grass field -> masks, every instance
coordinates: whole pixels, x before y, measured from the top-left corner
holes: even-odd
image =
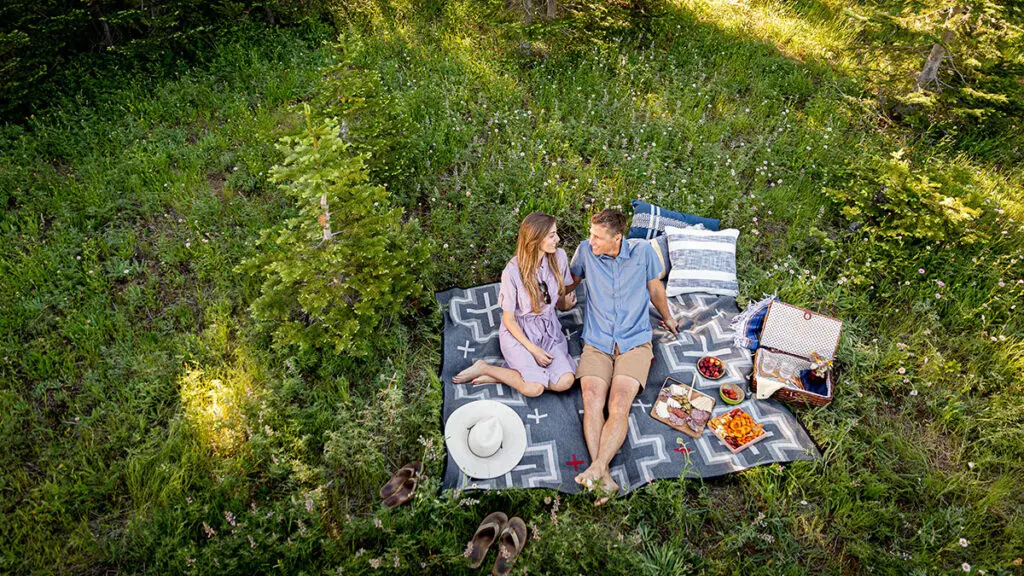
[[[464,1],[374,15],[338,31],[239,28],[188,73],[168,78],[134,79],[64,99],[23,125],[0,127],[0,461],[0,573],[469,573],[461,553],[481,517],[497,508],[524,518],[534,532],[515,571],[552,574],[815,573],[1021,573],[1024,553],[1024,315],[1024,173],[1019,132],[982,133],[964,124],[958,134],[906,126],[887,117],[876,94],[917,57],[884,48],[915,36],[878,25],[881,3],[677,0],[655,18],[600,30],[565,21],[524,27],[516,16]],[[433,290],[495,281],[512,253],[520,218],[537,209],[554,214],[569,251],[586,235],[588,216],[602,207],[626,208],[634,197],[717,219],[739,230],[740,305],[765,293],[844,319],[841,382],[833,405],[796,412],[824,451],[819,462],[764,467],[709,481],[661,481],[595,510],[590,498],[539,491],[439,494],[442,459],[439,313],[428,297]],[[393,204],[418,222],[432,258],[417,274],[429,295],[380,325],[372,354],[358,357],[274,346],[268,327],[249,314],[262,282],[237,267],[257,251],[260,232],[295,216],[297,207],[267,179],[284,155],[273,144],[302,128],[301,102],[322,121],[331,99],[344,86],[361,86],[370,115],[354,116],[373,182],[386,186]],[[428,476],[412,506],[386,511],[376,502],[376,490],[399,465],[425,458]]]

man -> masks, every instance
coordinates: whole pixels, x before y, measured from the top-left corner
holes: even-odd
[[[584,408],[584,433],[592,464],[574,479],[590,489],[599,487],[614,494],[619,488],[610,475],[609,464],[623,443],[628,430],[628,416],[634,398],[645,386],[652,359],[652,331],[647,304],[652,302],[662,319],[661,327],[677,335],[677,324],[669,310],[664,286],[659,279],[661,264],[649,242],[642,240],[625,240],[626,218],[620,211],[608,209],[591,217],[589,239],[580,244],[569,267],[574,281],[566,291],[573,289],[582,281],[586,283],[587,293],[583,334],[584,347],[577,372],[582,388]],[[603,497],[595,501],[598,506],[609,498]],[[607,406],[608,418],[603,417]]]

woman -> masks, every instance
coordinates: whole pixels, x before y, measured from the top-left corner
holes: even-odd
[[[554,305],[565,311],[576,304],[574,293],[565,294],[565,287],[572,282],[566,253],[557,247],[559,240],[554,217],[536,211],[525,218],[520,227],[515,255],[506,266],[502,274],[498,303],[503,311],[499,337],[500,346],[507,367],[498,367],[479,360],[453,378],[455,384],[470,382],[474,384],[499,383],[507,384],[526,396],[535,398],[546,390],[563,391],[571,387],[575,378],[576,363],[569,354],[566,338],[561,329]]]

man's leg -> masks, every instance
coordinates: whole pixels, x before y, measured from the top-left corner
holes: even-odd
[[[584,408],[584,414],[583,425],[585,438],[592,463],[597,459],[599,452],[599,446],[602,430],[605,424],[604,411],[610,385],[606,380],[592,376],[584,376],[581,380],[581,385]]]
[[[594,460],[592,467],[596,467],[600,474],[603,489],[613,493],[617,492],[619,488],[611,477],[609,465],[623,444],[628,432],[628,419],[632,403],[640,389],[639,383],[632,377],[620,375],[613,378],[610,395],[607,403],[609,415],[604,425],[601,433],[598,456]],[[598,505],[603,504],[608,498],[604,498],[597,501]]]

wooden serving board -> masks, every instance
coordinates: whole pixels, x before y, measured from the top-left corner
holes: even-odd
[[[659,397],[652,406],[650,414],[652,418],[667,425],[672,428],[693,438],[699,438],[702,434],[707,423],[698,431],[694,431],[686,425],[677,425],[668,420],[660,418],[656,412],[657,406],[662,402],[659,391]],[[662,390],[674,384],[683,388],[686,393],[690,395],[690,398],[696,398],[702,396],[710,399],[712,403],[712,414],[716,399],[693,388],[671,377],[667,377],[662,387]],[[711,416],[708,417],[710,422]]]

